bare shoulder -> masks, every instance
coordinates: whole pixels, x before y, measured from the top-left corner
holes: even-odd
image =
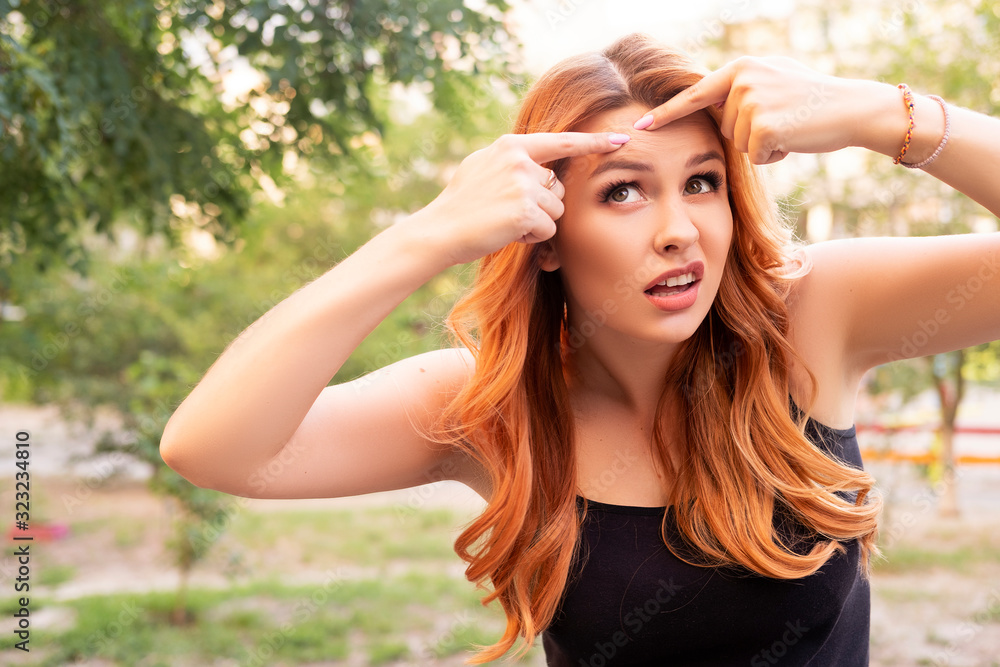
[[[393,384],[401,389],[406,385],[418,390],[412,395],[416,402],[427,402],[429,407],[436,405],[462,388],[475,371],[475,360],[470,351],[464,348],[446,348],[427,352],[403,359],[340,386],[359,392],[366,387],[380,386],[389,383]]]
[[[863,371],[851,368],[847,357],[846,342],[847,337],[843,313],[838,310],[841,295],[837,291],[853,289],[843,285],[839,277],[843,272],[842,256],[849,253],[848,248],[826,243],[819,243],[800,249],[807,270],[794,280],[787,298],[790,342],[799,359],[793,359],[790,374],[792,395],[799,405],[805,404],[811,392],[811,386],[814,380],[816,393],[811,412],[812,418],[833,428],[846,428],[852,425],[857,388]]]
[[[397,410],[388,409],[378,410],[385,418],[387,427],[392,424],[396,415],[403,417],[411,425],[414,436],[420,440],[427,451],[437,451],[433,466],[424,471],[417,483],[447,479],[461,481],[482,494],[479,471],[463,450],[446,446],[437,440],[440,416],[474,374],[476,365],[474,356],[467,348],[446,348],[416,355],[396,362],[352,381],[325,390],[338,395],[344,410],[357,410],[361,415],[371,407],[379,408],[385,403],[397,406]]]
[[[397,394],[402,409],[410,418],[417,434],[425,438],[425,445],[431,450],[443,446],[437,441],[435,432],[443,412],[474,375],[476,365],[475,358],[466,347],[436,350],[405,359],[362,378],[361,385],[390,387]],[[446,447],[433,466],[425,472],[419,482],[429,482],[447,479],[462,482],[485,498],[489,495],[487,476],[465,450],[454,447]]]
[[[475,357],[466,347],[444,349],[411,358],[408,362],[418,375],[425,377],[427,384],[425,394],[427,402],[428,423],[433,422],[433,426],[437,426],[442,413],[472,378],[476,369]],[[486,500],[490,495],[488,476],[478,463],[471,458],[465,450],[452,447],[439,468],[441,479],[450,479],[464,483]]]
[[[420,354],[397,362],[353,380],[325,388],[279,455],[262,467],[250,481],[251,495],[258,497],[287,498],[350,496],[410,487],[445,479],[459,480],[482,494],[481,474],[461,450],[442,442],[435,434],[441,414],[473,374],[475,363],[471,354],[463,349],[446,349]]]
[[[862,375],[875,366],[897,360],[941,353],[1000,339],[1000,247],[1000,233],[917,237],[857,238],[816,243],[804,250],[812,264],[811,270],[795,284],[788,298],[792,344],[817,377],[823,403],[834,417],[844,420],[853,415],[853,402]]]

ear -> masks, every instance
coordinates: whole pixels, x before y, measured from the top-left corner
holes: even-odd
[[[551,272],[560,268],[561,264],[557,253],[550,239],[539,243],[537,258],[539,267],[542,271]]]

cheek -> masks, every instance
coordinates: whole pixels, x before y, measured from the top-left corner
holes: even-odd
[[[724,258],[728,255],[733,241],[734,227],[732,217],[727,208],[724,213],[715,218],[715,222],[702,229],[701,240],[705,252],[715,258]]]
[[[562,267],[572,273],[576,273],[578,265],[593,259],[593,249],[597,244],[595,231],[596,227],[595,223],[586,216],[579,213],[568,202],[564,214],[557,224],[557,230],[551,244],[558,254]]]
[[[568,225],[561,231],[554,245],[559,255],[566,289],[580,298],[613,289],[618,282],[629,277],[635,270],[641,258],[635,243],[635,239],[624,230],[609,230],[605,220],[603,225],[589,224],[587,220],[575,219],[572,228]]]

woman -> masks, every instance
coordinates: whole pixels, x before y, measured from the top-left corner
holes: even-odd
[[[484,663],[542,635],[552,665],[663,664],[866,664],[868,639],[867,564],[875,553],[877,504],[851,428],[859,380],[870,367],[902,356],[899,346],[928,317],[941,324],[918,354],[927,355],[1000,337],[1000,285],[993,281],[959,307],[948,292],[997,260],[1000,236],[872,239],[824,243],[793,251],[751,164],[773,162],[792,152],[822,152],[856,144],[921,167],[997,213],[1000,202],[993,180],[1000,169],[998,121],[881,84],[824,77],[788,60],[742,58],[703,78],[684,58],[641,36],[629,36],[600,53],[573,58],[553,68],[527,94],[513,133],[467,158],[437,200],[389,229],[251,325],[218,360],[168,423],[160,448],[166,462],[197,485],[262,498],[334,497],[407,487],[442,477],[463,481],[487,499],[487,507],[455,543],[472,581],[490,585],[508,617],[507,633],[475,658]],[[357,345],[401,301],[443,268],[481,258],[477,281],[449,318],[463,347],[412,357],[354,382],[325,386]]]

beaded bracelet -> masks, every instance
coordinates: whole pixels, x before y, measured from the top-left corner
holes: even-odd
[[[902,91],[904,103],[906,105],[908,114],[908,127],[904,139],[904,143],[898,156],[893,160],[893,164],[899,164],[901,163],[909,148],[914,128],[914,106],[913,95],[906,83],[900,83],[897,87]]]
[[[914,164],[910,164],[905,162],[899,162],[903,166],[912,169],[917,169],[926,166],[935,160],[940,154],[948,142],[950,135],[950,125],[951,121],[949,107],[942,98],[936,95],[929,95],[928,98],[937,102],[941,107],[944,114],[945,126],[943,135],[939,144],[933,153],[926,159]]]

